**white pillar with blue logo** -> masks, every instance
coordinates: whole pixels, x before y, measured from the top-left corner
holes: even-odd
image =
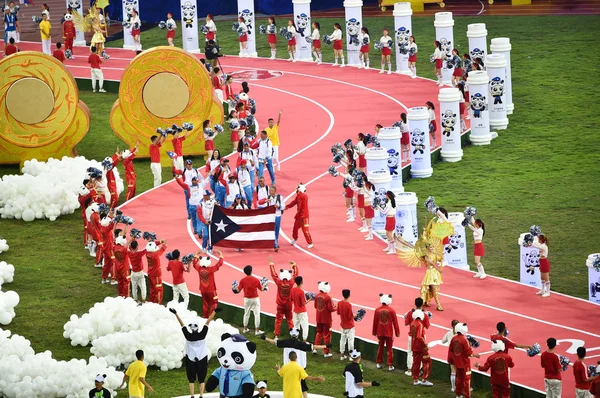
[[[533,246],[523,246],[524,238],[528,233],[524,233],[519,236],[518,242],[520,249],[520,282],[527,285],[541,288],[541,280],[539,268],[539,249]]]
[[[586,264],[588,268],[588,287],[589,301],[594,302],[592,303],[600,304],[600,253],[596,253],[594,254],[590,254],[587,259]]]
[[[434,24],[436,31],[436,40],[441,43],[442,50],[448,60],[452,58],[452,50],[455,46],[453,32],[454,20],[451,12],[439,12],[435,14]],[[443,61],[442,74],[443,74],[442,79],[443,84],[448,85],[452,85],[452,75],[454,71],[454,66]]]
[[[242,17],[244,20],[248,30],[247,33],[248,39],[247,46],[247,50],[246,54],[242,54],[240,46],[240,56],[253,57],[257,57],[256,46],[256,32],[254,8],[254,0],[237,0],[238,8],[238,18]]]
[[[492,139],[489,122],[488,88],[489,78],[486,71],[471,71],[468,75],[467,82],[469,87],[470,105],[469,112],[471,124],[471,129],[470,140],[473,145],[489,145]]]
[[[429,177],[433,174],[433,170],[431,166],[430,143],[428,116],[428,111],[426,107],[414,107],[409,109],[407,118],[410,135],[410,144],[411,176],[414,178],[425,178]]]
[[[394,33],[396,45],[395,47],[396,57],[396,72],[402,74],[412,76],[412,73],[408,67],[408,62],[409,54],[408,52],[409,38],[412,34],[412,16],[413,12],[410,3],[406,2],[394,3],[393,17],[394,16]]]
[[[122,0],[123,18],[123,22],[127,23],[131,21],[133,10],[136,10],[141,22],[141,16],[139,13],[139,4],[138,0]],[[133,50],[135,49],[135,43],[133,37],[131,33],[132,28],[131,26],[127,27],[123,26],[123,36],[124,42],[123,47],[124,49]],[[141,36],[140,38],[140,46],[141,44]]]
[[[80,15],[84,15],[83,5],[83,1],[74,2],[71,0],[66,0],[67,9],[70,7],[76,12]],[[73,42],[74,46],[87,46],[83,31],[78,30],[75,24],[76,34]],[[72,6],[74,5],[78,6],[75,8]]]
[[[439,109],[439,118],[442,137],[442,145],[441,154],[443,161],[450,162],[457,162],[462,159],[463,153],[461,143],[462,123],[461,125],[460,102],[461,96],[460,91],[456,88],[440,88],[438,99],[440,104]]]
[[[510,55],[511,49],[510,38],[494,38],[491,40],[490,49],[493,54],[503,54],[506,61],[505,76],[505,90],[506,104],[507,114],[510,115],[513,113],[514,109],[512,94],[512,84],[511,61]]]
[[[489,78],[489,90],[490,128],[493,130],[502,130],[506,129],[509,123],[507,116],[505,89],[505,75],[506,61],[503,54],[489,54],[487,57],[486,67]]]
[[[391,191],[395,193],[403,192],[404,188],[402,184],[402,167],[400,145],[401,132],[399,127],[384,127],[379,130],[378,137],[381,146],[387,149],[387,168],[392,178],[391,186]]]
[[[396,234],[400,236],[407,241],[413,244],[415,244],[418,239],[419,233],[418,229],[417,206],[418,200],[417,195],[413,192],[403,192],[395,194],[396,210]]]
[[[180,0],[181,10],[181,26],[183,49],[191,53],[200,53],[199,44],[198,31],[197,0]]]
[[[365,158],[367,162],[367,172],[373,171],[380,170],[387,170],[387,162],[388,156],[386,147],[380,146],[382,147],[376,147],[368,148],[365,155]]]
[[[360,36],[362,25],[362,8],[363,4],[362,0],[345,0],[343,4],[345,9],[345,17],[346,33],[343,39],[346,44],[347,65],[356,66],[360,66],[360,50],[361,44],[359,36]]]
[[[312,62],[311,47],[311,43],[307,42],[306,37],[310,38],[312,31],[312,25],[310,9],[311,0],[292,0],[293,5],[294,19],[297,31],[296,36],[296,48],[295,59],[299,61],[305,61]]]
[[[486,25],[483,23],[477,23],[468,25],[467,30],[467,34],[469,46],[469,53],[473,61],[478,58],[484,61],[485,64],[487,53],[487,34]]]
[[[374,185],[375,191],[375,197],[385,197],[388,190],[390,190],[390,186],[392,179],[388,171],[384,169],[382,170],[376,170],[368,172],[368,180]],[[374,232],[385,232],[386,217],[378,208],[374,208],[374,217],[372,221],[372,228]]]
[[[448,221],[453,225],[454,233],[448,237],[449,241],[448,245],[444,245],[444,249],[443,260],[446,265],[465,270],[469,270],[468,260],[467,259],[466,231],[462,223],[464,219],[464,214],[459,212],[452,212],[448,214]]]

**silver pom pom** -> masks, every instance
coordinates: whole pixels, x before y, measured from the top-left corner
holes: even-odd
[[[532,225],[529,230],[531,235],[536,236],[540,235],[541,233],[541,227],[540,227],[536,225]]]
[[[167,25],[165,21],[161,21],[158,23],[158,27],[161,29],[165,29],[167,26]]]
[[[219,124],[215,124],[214,126],[214,130],[218,133],[222,133],[224,131],[223,127]]]

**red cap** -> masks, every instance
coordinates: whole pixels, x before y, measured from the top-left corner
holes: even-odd
[[[246,165],[247,164],[247,160],[246,159],[242,159],[244,160],[241,160],[241,165]]]

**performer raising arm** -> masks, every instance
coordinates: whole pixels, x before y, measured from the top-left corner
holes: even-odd
[[[286,318],[287,325],[290,330],[294,327],[292,312],[292,306],[293,308],[291,293],[294,284],[294,280],[298,275],[298,268],[295,262],[289,260],[292,270],[285,270],[281,269],[278,275],[276,271],[272,256],[269,256],[269,264],[272,278],[277,286],[277,296],[276,300],[277,308],[274,333],[275,337],[279,337],[280,333],[281,324],[284,317]]]

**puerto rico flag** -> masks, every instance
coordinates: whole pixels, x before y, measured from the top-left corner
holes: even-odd
[[[210,229],[211,245],[219,247],[231,248],[254,249],[273,248],[275,236],[275,207],[271,206],[261,209],[237,210],[224,208],[219,206],[214,207]]]
[[[20,4],[24,4],[28,5],[31,4],[29,5],[34,5],[34,2],[31,0],[20,0]]]

